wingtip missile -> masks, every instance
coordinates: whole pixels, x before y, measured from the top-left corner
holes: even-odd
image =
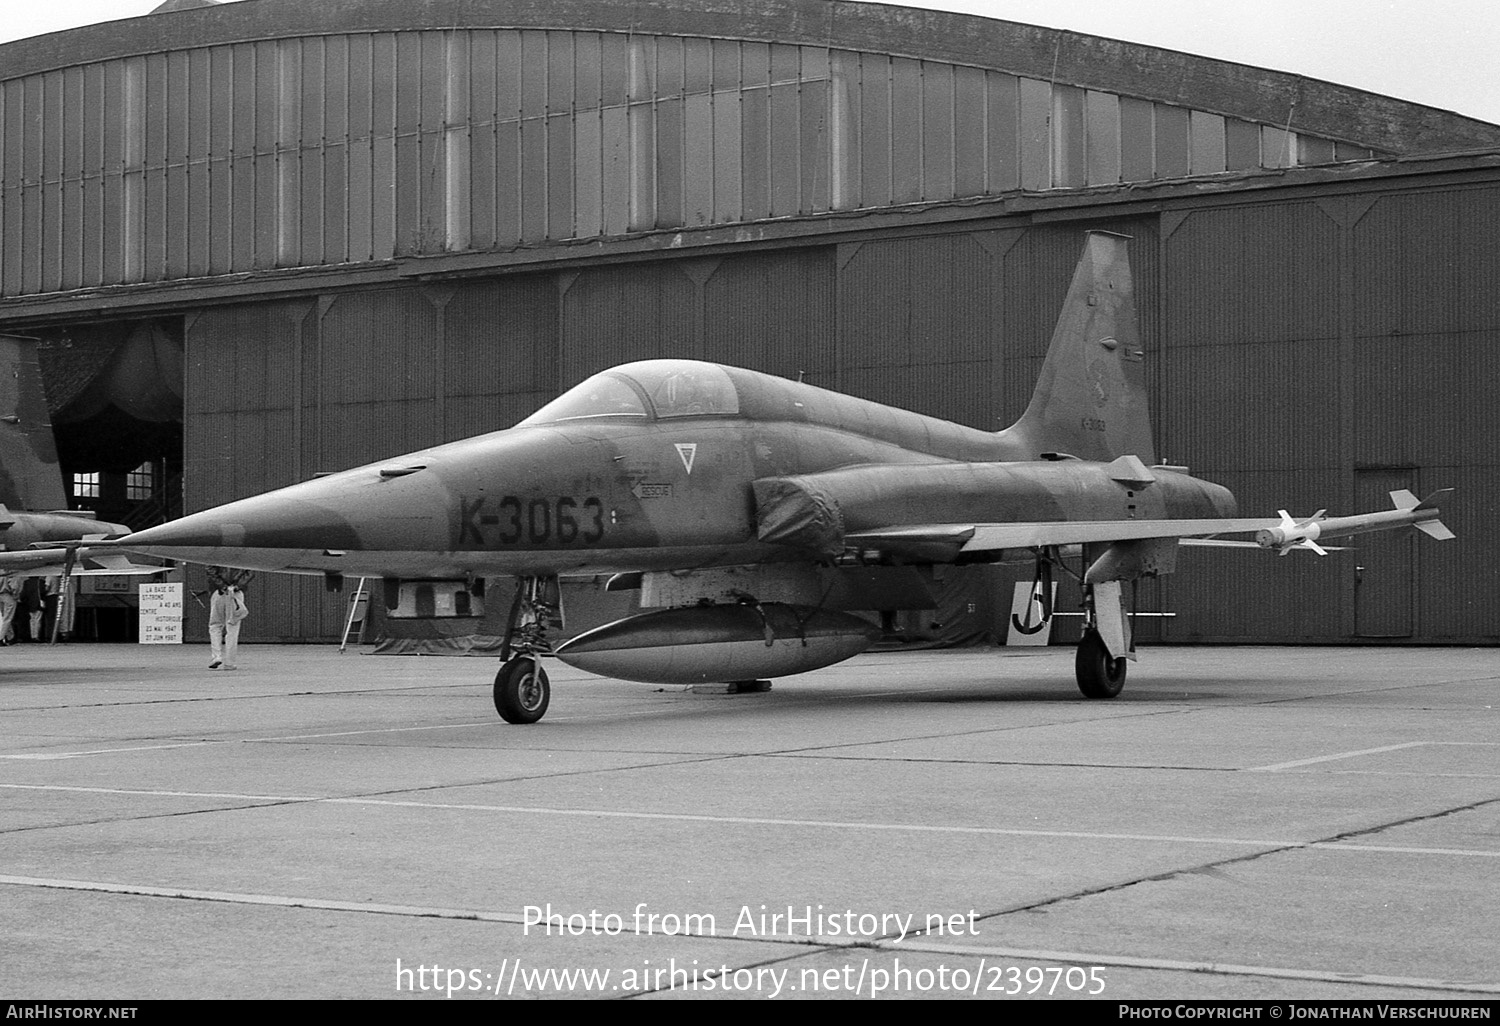
[[[1316,539],[1321,536],[1321,522],[1325,517],[1327,509],[1321,509],[1311,516],[1299,521],[1291,517],[1286,509],[1277,510],[1282,520],[1278,527],[1258,532],[1256,541],[1265,548],[1276,547],[1279,555],[1284,557],[1294,548],[1305,548],[1315,552],[1320,557],[1327,555],[1327,549],[1317,544]]]
[[[1294,520],[1285,510],[1279,511],[1282,521],[1278,526],[1257,532],[1256,542],[1264,548],[1276,548],[1282,556],[1294,548],[1308,548],[1324,556],[1327,551],[1317,544],[1318,540],[1393,529],[1409,525],[1438,540],[1450,540],[1456,536],[1439,518],[1439,505],[1453,493],[1452,488],[1436,491],[1420,502],[1409,490],[1399,490],[1390,492],[1394,510],[1327,519],[1325,509],[1301,521]]]

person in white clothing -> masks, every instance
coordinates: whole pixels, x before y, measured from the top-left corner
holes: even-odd
[[[208,568],[208,578],[212,590],[209,611],[209,631],[211,650],[210,669],[236,670],[237,646],[241,623],[250,614],[244,598],[243,588],[254,577],[250,571],[215,566]]]
[[[0,645],[10,645],[14,640],[13,622],[19,601],[20,582],[15,576],[8,574],[0,574]]]

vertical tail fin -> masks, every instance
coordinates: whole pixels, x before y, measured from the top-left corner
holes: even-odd
[[[1109,461],[1123,455],[1135,455],[1148,464],[1156,462],[1145,392],[1143,360],[1136,319],[1126,236],[1090,231],[1060,315],[1031,402],[1020,420],[1005,432],[1029,453],[1058,452],[1089,460]]]
[[[63,510],[68,507],[37,357],[35,339],[0,334],[0,503],[13,509]]]

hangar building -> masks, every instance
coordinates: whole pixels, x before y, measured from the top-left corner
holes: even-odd
[[[1175,614],[1142,632],[1169,641],[1500,641],[1500,590],[1493,586],[1500,490],[1493,399],[1500,366],[1500,126],[1326,82],[1064,31],[894,6],[821,0],[325,0],[172,0],[155,14],[0,45],[0,332],[36,336],[73,505],[142,524],[412,449],[510,425],[583,376],[617,362],[666,355],[732,362],[993,430],[1023,410],[1086,228],[1130,234],[1160,453],[1234,489],[1244,512],[1386,509],[1389,489],[1458,488],[1444,515],[1460,539],[1442,546],[1389,535],[1328,560],[1197,549],[1146,600]],[[262,579],[247,638],[330,639],[341,633],[345,600],[314,580]],[[1008,577],[953,582],[946,632],[981,635],[1002,617]]]

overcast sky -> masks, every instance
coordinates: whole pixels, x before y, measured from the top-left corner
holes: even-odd
[[[1500,123],[1500,5],[1493,0],[1099,0],[913,0],[904,5],[949,10],[1079,31],[1300,74],[1406,99]],[[162,0],[0,0],[0,42],[78,26],[148,13]]]

